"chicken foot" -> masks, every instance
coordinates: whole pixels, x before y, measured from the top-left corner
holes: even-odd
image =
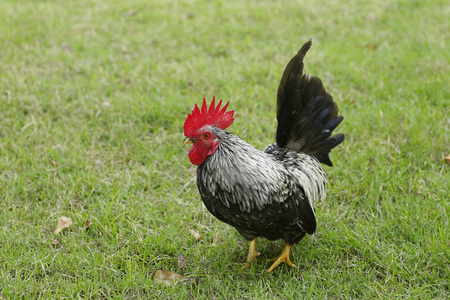
[[[295,266],[290,260],[290,257],[289,259],[291,245],[287,243],[286,243],[280,255],[279,256],[269,260],[269,261],[273,261],[273,263],[269,269],[268,268],[267,272],[272,272],[281,262],[285,262],[288,266],[292,267],[296,267]]]
[[[256,238],[249,242],[249,250],[248,254],[247,259],[242,268],[243,269],[245,270],[246,269],[250,266],[250,263],[257,262],[257,261],[256,257],[260,255],[260,253],[256,251]]]

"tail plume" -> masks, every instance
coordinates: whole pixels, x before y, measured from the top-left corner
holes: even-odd
[[[343,116],[338,116],[338,108],[332,97],[325,89],[320,78],[307,74],[303,74],[303,59],[310,48],[312,43],[311,40],[304,44],[297,54],[292,58],[286,67],[279,85],[277,96],[277,116],[278,124],[276,136],[276,141],[278,146],[309,154],[315,157],[322,163],[332,166],[329,154],[332,149],[344,141],[345,135],[340,133],[331,137],[332,131],[343,121]]]

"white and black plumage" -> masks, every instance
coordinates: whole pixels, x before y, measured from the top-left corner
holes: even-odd
[[[209,109],[204,101],[201,110],[196,106],[186,120],[184,127],[186,137],[185,142],[194,143],[189,153],[190,161],[197,165],[197,184],[202,200],[209,211],[220,220],[233,226],[251,244],[247,262],[256,261],[255,239],[260,236],[270,240],[283,239],[287,242],[284,250],[269,269],[270,272],[282,261],[293,267],[289,259],[290,245],[297,243],[307,234],[313,234],[316,229],[316,223],[314,203],[326,197],[327,176],[321,164],[332,165],[329,155],[330,151],[344,140],[344,134],[338,134],[331,138],[331,132],[342,122],[343,117],[338,115],[338,109],[331,96],[326,92],[320,79],[308,74],[303,74],[303,59],[312,44],[309,40],[289,62],[283,75],[278,89],[277,100],[277,114],[278,124],[275,143],[270,145],[262,152],[235,135],[224,130],[233,122],[233,112],[225,112],[228,103],[221,109],[221,102],[215,107],[214,98]]]

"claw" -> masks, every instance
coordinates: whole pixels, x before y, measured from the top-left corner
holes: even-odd
[[[295,267],[295,265],[291,262],[289,257],[291,245],[290,245],[287,243],[286,243],[280,255],[279,256],[269,260],[269,261],[273,261],[273,263],[271,266],[267,271],[268,272],[272,272],[281,262],[285,262],[288,266],[293,267]]]

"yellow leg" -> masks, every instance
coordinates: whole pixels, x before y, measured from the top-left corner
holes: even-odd
[[[245,269],[249,267],[251,262],[256,262],[257,260],[256,258],[260,253],[256,251],[256,237],[255,239],[249,242],[249,250],[248,254],[247,259],[242,268],[243,269]]]
[[[270,268],[269,267],[268,272],[270,272],[274,270],[281,262],[285,262],[288,266],[293,267],[295,267],[295,265],[291,262],[289,257],[291,245],[287,243],[286,243],[281,253],[278,257],[275,258],[270,260],[270,261],[274,261]]]

